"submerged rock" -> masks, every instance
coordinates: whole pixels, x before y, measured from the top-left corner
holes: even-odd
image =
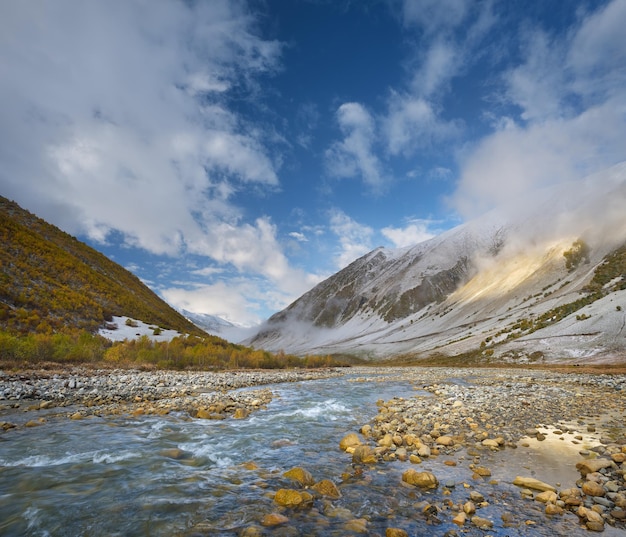
[[[286,507],[297,507],[303,503],[304,499],[300,492],[296,490],[292,489],[280,489],[275,493],[274,500],[276,504]]]
[[[272,527],[284,524],[290,521],[286,516],[279,513],[271,513],[266,515],[265,515],[261,523],[264,527]],[[247,528],[242,535],[249,536],[251,537],[259,534],[251,533],[244,533],[249,530]]]
[[[310,472],[305,469],[301,467],[295,467],[290,470],[284,473],[283,476],[298,482],[302,485],[306,487],[311,486],[315,484],[315,480]]]
[[[339,445],[342,450],[346,452],[349,448],[353,448],[357,446],[362,444],[362,443],[359,437],[356,433],[349,433],[341,439]]]
[[[312,489],[322,495],[332,499],[338,499],[341,497],[341,493],[335,484],[335,483],[327,479],[320,481],[312,486]]]

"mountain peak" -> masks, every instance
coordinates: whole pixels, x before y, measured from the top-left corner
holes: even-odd
[[[346,353],[373,360],[402,357],[417,359],[438,356],[469,356],[486,362],[492,359],[523,361],[532,355],[547,360],[590,360],[626,350],[625,316],[626,302],[626,248],[626,162],[578,182],[548,188],[532,197],[498,209],[419,244],[394,250],[378,247],[321,283],[270,319],[249,343],[272,350],[282,349],[292,353]],[[607,272],[613,277],[599,288],[592,282],[602,280]],[[585,254],[580,256],[579,246],[584,244]],[[571,258],[578,256],[572,267]]]

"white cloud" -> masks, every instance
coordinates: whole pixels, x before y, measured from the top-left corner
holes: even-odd
[[[73,234],[84,233],[94,240],[105,242],[113,230],[121,232],[126,244],[168,256],[197,254],[234,267],[249,278],[256,274],[272,284],[276,294],[273,304],[283,303],[318,283],[317,277],[290,266],[276,238],[276,229],[266,217],[247,224],[231,198],[243,188],[277,188],[280,156],[271,149],[275,135],[228,105],[228,92],[236,90],[238,100],[247,99],[255,105],[260,91],[255,76],[274,72],[279,66],[281,45],[256,35],[257,20],[242,0],[216,0],[209,2],[124,2],[109,4],[63,0],[52,2],[34,1],[0,5],[0,152],[2,193]],[[244,286],[227,295],[224,290],[212,301],[217,305],[222,297],[230,320],[253,306],[237,295]],[[220,286],[204,290],[219,292]],[[184,300],[195,300],[190,293]]]
[[[475,215],[534,189],[564,181],[580,178],[590,173],[626,159],[623,141],[626,137],[626,99],[617,99],[589,109],[574,118],[564,120],[556,119],[540,122],[527,127],[517,126],[498,131],[481,141],[478,145],[462,162],[462,175],[453,199],[456,208],[466,216]]]
[[[393,155],[403,154],[408,157],[418,149],[431,149],[436,143],[453,138],[461,132],[461,126],[459,122],[442,120],[435,111],[432,104],[423,98],[392,93],[389,103],[389,109],[383,123],[383,132],[385,132],[388,146],[388,151]]]
[[[300,242],[308,242],[308,240],[307,238],[303,233],[299,232],[290,232],[289,235],[290,236]]]
[[[358,258],[372,250],[371,241],[373,233],[373,229],[368,226],[360,224],[338,209],[334,209],[330,214],[330,230],[338,236],[340,249],[336,257],[336,265],[338,269],[342,269]]]
[[[564,96],[563,89],[566,73],[563,68],[562,55],[559,44],[543,31],[536,29],[527,32],[524,41],[527,52],[527,60],[521,65],[516,67],[506,74],[505,78],[507,86],[507,97],[522,109],[521,118],[527,120],[558,117],[565,112],[562,101]]]
[[[623,29],[626,22],[626,0],[613,0],[601,9],[584,19],[579,29],[575,34],[570,47],[565,64],[574,72],[574,78],[572,82],[572,89],[590,99],[612,97],[623,93],[626,82],[626,34]]]
[[[403,0],[402,5],[402,12],[405,25],[419,25],[426,33],[433,34],[453,28],[459,25],[465,19],[470,7],[470,3],[466,0]]]
[[[452,81],[469,69],[479,56],[475,51],[497,19],[493,12],[492,2],[471,3],[464,0],[403,0],[403,20],[409,27],[416,25],[420,27],[414,57],[408,61],[410,81],[405,91],[390,90],[386,114],[382,120],[382,132],[385,137],[387,151],[393,156],[410,157],[425,150],[431,150],[442,142],[452,142],[462,133],[464,125],[460,119],[444,118],[442,102],[450,92]]]
[[[458,72],[460,58],[462,51],[450,41],[440,38],[434,41],[429,47],[422,61],[420,66],[413,75],[412,86],[414,93],[419,96],[428,97],[432,96],[448,83],[453,76]]]
[[[110,5],[63,1],[4,4],[0,9],[0,50],[3,60],[0,65],[0,160],[4,163],[0,175],[4,193],[73,233],[84,232],[101,241],[112,228],[126,234],[129,242],[156,253],[176,253],[188,235],[199,232],[193,215],[207,209],[230,219],[239,213],[227,200],[237,188],[246,183],[274,186],[278,183],[275,160],[266,143],[263,131],[224,107],[220,98],[233,87],[255,96],[254,75],[277,69],[281,44],[260,39],[254,32],[254,21],[241,2],[221,1],[193,3],[157,1],[146,4],[127,2]]]
[[[258,298],[255,286],[247,282],[231,283],[227,285],[223,282],[219,282],[209,285],[199,285],[188,288],[182,288],[172,287],[161,291],[162,296],[171,304],[178,308],[198,313],[204,313],[218,316],[231,322],[240,323],[244,325],[252,325],[257,324],[263,319],[262,315],[253,305]]]
[[[375,133],[375,122],[369,112],[359,103],[349,102],[341,105],[337,112],[337,120],[344,136],[343,140],[335,143],[326,151],[325,156],[328,172],[333,176],[343,178],[360,177],[371,189],[378,190],[383,186],[385,179],[380,161],[374,153]]]
[[[400,228],[387,227],[382,229],[381,232],[386,238],[392,242],[394,246],[399,248],[414,245],[434,237],[436,234],[430,230],[431,221],[416,219],[408,222],[407,226]]]
[[[626,25],[626,0],[614,0],[596,12],[581,19],[578,26],[561,36],[553,36],[537,31],[530,34],[534,39],[526,39],[526,58],[520,66],[505,74],[506,96],[510,103],[520,107],[522,123],[508,116],[493,122],[498,126],[494,132],[464,152],[460,158],[462,171],[457,190],[452,199],[454,206],[466,216],[471,216],[541,187],[564,181],[577,179],[626,159],[626,91],[625,51],[613,42],[625,40],[620,29]]]

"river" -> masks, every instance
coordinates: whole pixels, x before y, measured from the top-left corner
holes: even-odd
[[[513,473],[529,463],[515,450],[504,450],[487,458],[496,481],[481,488],[488,503],[479,513],[496,524],[488,533],[469,525],[461,530],[451,522],[451,513],[434,513],[426,506],[466,501],[472,475],[467,468],[445,466],[444,461],[433,458],[419,466],[434,472],[449,487],[426,493],[402,484],[400,475],[411,463],[395,461],[361,468],[352,465],[350,456],[339,449],[338,443],[347,432],[356,431],[377,414],[376,400],[415,394],[413,386],[398,379],[381,383],[373,378],[351,383],[347,377],[269,386],[276,395],[268,407],[243,420],[212,421],[192,419],[182,413],[163,416],[107,416],[75,421],[53,417],[40,427],[20,428],[0,435],[0,536],[238,536],[251,527],[259,527],[264,514],[283,511],[290,522],[275,528],[262,528],[262,536],[305,536],[384,535],[387,527],[403,528],[410,535],[444,535],[452,530],[465,535],[521,536],[526,535],[588,535],[572,513],[550,520],[535,501],[521,500],[517,488],[509,484]],[[281,474],[295,466],[305,467],[317,480],[330,479],[339,485],[342,496],[339,500],[316,499],[313,509],[294,511],[278,507],[272,497],[279,488],[298,488]],[[524,523],[507,528],[500,515],[518,511],[525,508]],[[350,521],[364,519],[365,533],[358,533]],[[539,461],[538,474],[555,460]],[[605,535],[625,535],[619,530],[608,529]],[[570,474],[562,474],[563,481],[576,479]]]

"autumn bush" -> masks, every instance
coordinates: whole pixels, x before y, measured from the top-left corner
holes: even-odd
[[[40,333],[18,334],[0,331],[0,362],[16,364],[34,364],[42,362],[53,362],[62,364],[75,363],[102,363],[118,366],[151,366],[163,369],[199,369],[204,370],[310,368],[328,367],[341,365],[329,356],[309,356],[302,358],[281,352],[273,353],[232,344],[216,338],[202,338],[194,336],[181,336],[165,342],[155,342],[146,335],[137,339],[114,342],[100,336],[81,330],[72,330],[60,333]]]

